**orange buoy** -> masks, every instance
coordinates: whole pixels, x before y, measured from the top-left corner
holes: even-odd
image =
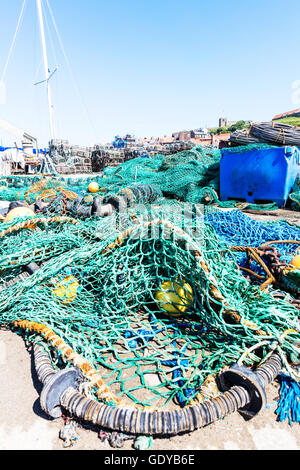
[[[91,193],[95,193],[99,191],[99,185],[95,182],[91,182],[88,187],[88,188]]]

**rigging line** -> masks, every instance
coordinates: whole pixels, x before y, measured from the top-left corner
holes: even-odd
[[[58,69],[59,69],[59,64],[53,37],[49,24],[48,18],[46,12],[46,8],[44,4],[42,2],[42,7],[47,31],[50,42],[51,49],[54,60],[56,65],[54,71],[51,73],[49,69],[49,74],[48,80],[50,80]],[[58,112],[56,114],[56,127],[59,132],[61,131],[61,127],[59,117],[61,115],[60,110],[60,99],[56,100],[56,108]],[[55,95],[57,98],[58,94],[58,75],[56,81],[52,82],[52,85],[56,87],[55,89],[56,91]],[[40,83],[36,83],[34,84],[38,84]]]
[[[40,43],[38,40],[38,22],[37,13],[36,16],[34,23],[34,54],[35,60],[38,64],[34,77],[34,83],[38,82],[38,77],[41,76],[41,71],[43,63],[43,58],[41,57],[40,50]],[[38,127],[43,120],[43,115],[41,111],[41,108],[40,97],[37,90],[37,87],[33,87],[34,91],[34,95],[35,107],[36,113],[35,111],[34,115],[36,119],[36,127]],[[39,49],[37,46],[39,43]],[[38,57],[39,59],[36,58]]]
[[[24,0],[22,6],[17,25],[10,48],[9,52],[5,65],[1,80],[3,83],[4,81],[9,63],[11,57],[14,49],[17,37],[22,21],[24,13],[25,8],[26,6],[27,0]]]
[[[43,10],[46,27],[50,41],[51,48],[55,63],[56,63],[56,68],[58,68],[58,62],[55,49],[54,43],[50,29],[46,13],[46,9],[42,3],[42,8]]]
[[[48,0],[46,0],[46,2],[52,21],[53,25],[55,29],[58,40],[64,57],[67,65],[75,88],[82,102],[82,105],[91,126],[95,135],[94,136],[95,140],[97,135],[95,127],[91,119],[82,94],[77,83],[74,75],[66,52],[55,20],[53,12]]]

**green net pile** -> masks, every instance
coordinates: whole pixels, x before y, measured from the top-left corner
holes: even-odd
[[[240,358],[245,351],[261,344],[260,349],[252,349],[245,357],[244,364],[251,365],[261,360],[276,346],[288,368],[290,355],[295,352],[294,342],[299,341],[298,310],[289,303],[275,298],[249,283],[237,268],[236,254],[230,251],[228,243],[221,240],[212,227],[194,205],[163,199],[154,204],[135,206],[124,220],[116,213],[101,219],[89,219],[72,224],[67,221],[38,221],[32,228],[13,231],[1,239],[0,312],[1,324],[9,326],[16,319],[32,320],[47,325],[95,368],[100,370],[105,383],[125,402],[146,406],[185,406],[198,397],[209,394],[205,388],[208,379]],[[21,268],[33,261],[41,265],[32,276],[17,280]],[[3,230],[21,222],[16,220],[9,224],[1,224]],[[56,356],[57,367],[63,367],[60,357]],[[37,339],[29,335],[28,340]],[[179,296],[178,285],[182,289]]]
[[[44,190],[48,190],[60,188],[75,192],[79,195],[86,194],[88,186],[92,181],[96,181],[101,178],[98,176],[80,177],[65,177],[61,176],[53,177],[49,177],[41,175],[36,175],[34,176],[18,176],[0,177],[0,200],[7,201],[12,201],[25,200],[30,204],[36,201],[36,200]],[[33,188],[42,183],[41,189],[30,193]],[[29,192],[28,198],[25,196]]]
[[[299,175],[296,181],[291,194],[290,195],[291,206],[293,210],[298,211],[300,211],[300,175]]]
[[[238,268],[239,254],[230,250],[230,241],[218,235],[206,215],[218,210],[210,204],[222,205],[218,198],[219,184],[220,151],[214,148],[196,148],[169,156],[157,155],[150,159],[138,158],[127,162],[101,176],[79,178],[9,177],[1,180],[0,198],[7,200],[25,200],[29,205],[41,199],[51,203],[46,213],[40,212],[26,229],[20,225],[25,219],[15,219],[9,223],[0,223],[0,325],[10,326],[17,319],[31,320],[48,326],[96,369],[100,370],[105,383],[126,403],[158,407],[190,404],[194,399],[209,396],[208,383],[220,371],[243,357],[243,364],[250,366],[261,361],[276,348],[280,352],[286,372],[298,380],[298,372],[291,366],[290,357],[298,354],[296,345],[299,340],[299,310],[288,301],[277,299],[246,279]],[[78,216],[77,205],[91,206],[94,196],[88,193],[88,184],[96,180],[101,190],[95,195],[104,199],[113,194],[126,194],[126,188],[151,187],[155,196],[151,204],[140,194],[129,209],[121,213],[116,211],[102,218]],[[50,348],[57,367],[66,367],[62,357]],[[35,263],[36,269],[32,275],[25,275],[29,263]],[[36,340],[36,335],[27,333],[27,339]],[[233,200],[228,207],[236,206]],[[67,213],[66,198],[69,204]]]
[[[136,184],[143,185],[152,185],[158,188],[165,197],[191,203],[212,204],[226,208],[247,208],[251,210],[272,210],[278,208],[276,203],[264,204],[241,203],[237,201],[220,201],[219,197],[220,189],[220,167],[221,151],[213,147],[199,147],[166,156],[158,154],[149,159],[140,157],[128,161],[114,168],[105,168],[103,176],[97,175],[82,178],[57,176],[48,178],[47,185],[43,176],[26,177],[16,176],[0,178],[0,199],[12,201],[25,199],[28,204],[32,204],[42,195],[45,190],[53,190],[58,192],[62,189],[73,192],[82,198],[87,194],[89,183],[93,181],[98,183],[104,197],[109,193],[116,193],[122,189]],[[291,208],[298,211],[300,198],[299,180],[295,185],[289,201]],[[247,151],[254,148],[273,148],[274,146],[263,144],[252,144],[247,146],[234,147],[229,151],[233,153]],[[33,185],[37,186],[43,182],[43,188],[31,192]]]
[[[150,159],[137,158],[117,167],[115,170],[110,172],[100,183],[102,188],[109,188],[109,191],[117,191],[122,188],[136,183],[141,184],[154,185],[160,189],[166,197],[173,198],[183,201],[197,203],[203,203],[205,194],[204,188],[208,186],[214,188],[217,192],[219,189],[219,172],[221,153],[218,149],[212,148],[195,147],[194,149],[180,152],[176,154],[164,156],[159,154]]]

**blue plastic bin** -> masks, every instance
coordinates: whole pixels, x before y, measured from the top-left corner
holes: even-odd
[[[276,202],[279,207],[284,207],[293,186],[299,173],[300,167],[300,150],[296,147],[271,147],[269,148],[241,149],[240,151],[231,149],[222,149],[221,153],[220,172],[220,195],[222,201],[233,200],[243,201],[260,204],[271,202]]]

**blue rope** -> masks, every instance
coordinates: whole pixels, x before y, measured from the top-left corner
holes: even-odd
[[[226,212],[214,212],[209,214],[204,217],[205,222],[209,223],[212,225],[219,236],[231,245],[244,246],[250,246],[257,247],[268,241],[289,239],[287,240],[299,240],[300,236],[300,228],[290,225],[284,221],[264,223],[253,219],[241,211],[237,209]],[[295,251],[295,245],[289,244],[280,247],[285,253],[290,250],[291,245]]]
[[[216,212],[208,214],[204,218],[205,222],[210,223],[220,237],[230,245],[241,246],[258,247],[267,242],[279,240],[300,240],[300,228],[290,225],[284,221],[263,223],[252,219],[241,211],[237,209],[227,212]],[[280,260],[289,262],[292,258],[299,245],[297,244],[287,243],[289,244],[274,244],[274,247],[280,252],[281,256]],[[247,256],[244,252],[236,254],[238,266],[245,267],[248,265]],[[262,267],[253,262],[251,269],[257,273],[263,275],[264,271]]]
[[[141,342],[148,344],[147,343],[154,338],[154,335],[148,330],[140,329],[136,332],[129,330],[125,330],[124,335],[125,339],[134,338],[129,341],[128,340],[128,345],[131,349],[135,349],[139,344]]]
[[[195,394],[196,390],[195,388],[183,388],[185,384],[186,380],[183,375],[183,368],[187,369],[189,365],[189,360],[185,359],[181,359],[187,346],[185,346],[180,354],[176,351],[177,347],[176,338],[175,338],[172,343],[175,350],[174,353],[175,359],[171,360],[163,361],[162,365],[173,367],[172,376],[173,382],[182,389],[177,393],[177,398],[180,406],[185,407],[189,400],[189,398]]]
[[[288,419],[291,426],[293,422],[300,423],[300,385],[293,379],[291,377],[284,374],[280,374],[281,384],[281,388],[280,392],[281,396],[278,402],[278,407],[275,412],[278,416],[278,421],[282,422]]]
[[[173,367],[172,374],[172,378],[175,385],[178,385],[182,390],[179,391],[176,396],[181,407],[185,407],[188,402],[190,397],[194,395],[197,389],[193,388],[188,388],[182,389],[184,387],[186,380],[183,375],[182,368],[187,369],[189,365],[189,359],[181,359],[187,346],[185,346],[180,354],[177,351],[176,337],[172,343],[175,350],[174,353],[175,358],[171,360],[162,361],[162,366]],[[124,333],[124,337],[131,340],[128,342],[128,346],[132,349],[136,349],[142,341],[145,345],[154,338],[154,334],[148,330],[140,329],[135,332],[131,330],[126,330]],[[156,335],[166,328],[158,328],[157,323],[158,323],[154,315],[150,313],[150,320],[153,324],[153,330]],[[168,325],[168,329],[176,327],[172,324]],[[200,329],[203,330],[208,328],[205,327]],[[173,334],[177,335],[176,330]]]

